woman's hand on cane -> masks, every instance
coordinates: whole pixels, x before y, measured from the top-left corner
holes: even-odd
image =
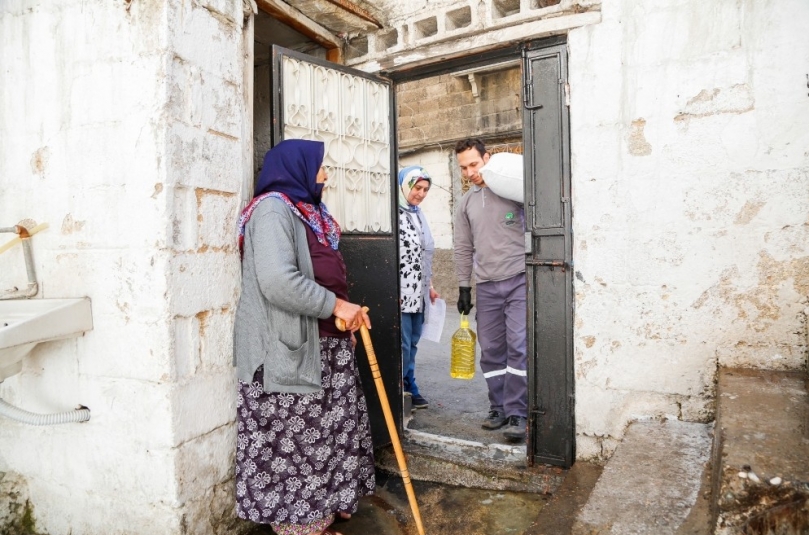
[[[365,310],[360,306],[338,298],[335,305],[333,313],[335,317],[341,319],[345,324],[345,328],[353,333],[360,329],[363,324],[370,330],[371,324],[370,319]]]

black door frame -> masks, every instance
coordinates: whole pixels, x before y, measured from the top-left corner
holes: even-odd
[[[568,111],[564,91],[567,80],[566,37],[557,37],[513,44],[486,52],[374,75],[274,45],[272,64],[273,146],[283,138],[283,102],[282,57],[286,56],[382,83],[390,87],[389,99],[391,192],[396,191],[396,173],[398,157],[395,84],[431,77],[459,70],[485,66],[511,59],[523,59],[523,142],[526,165],[525,178],[526,219],[531,225],[526,237],[526,276],[528,293],[528,330],[529,434],[527,448],[528,462],[570,467],[575,460],[575,407],[573,361],[572,211],[570,191],[570,155]],[[379,262],[380,258],[398,259],[398,221],[395,196],[391,195],[392,234],[344,234],[342,246],[349,272],[349,289],[351,301],[378,305],[374,314],[374,331],[386,334],[374,340],[376,354],[401,355],[398,262]],[[378,361],[399,433],[403,432],[402,407],[401,359],[383,358]],[[378,398],[371,385],[373,379],[361,344],[357,352],[374,430],[374,442],[377,447],[390,443]],[[532,86],[531,61],[550,59],[558,66],[558,78],[541,93]],[[561,183],[559,203],[562,215],[561,225],[543,222],[542,204],[536,201],[554,192]],[[542,162],[550,149],[559,156],[556,175],[542,168]],[[546,117],[550,103],[558,107],[558,119],[549,124]],[[379,284],[389,278],[394,284]],[[551,85],[557,91],[550,95]],[[552,309],[556,314],[543,314]],[[396,303],[387,307],[383,303]]]
[[[523,106],[525,179],[528,312],[528,347],[534,358],[529,364],[529,432],[528,456],[532,462],[570,467],[575,460],[575,417],[573,333],[573,295],[572,222],[569,123],[567,100],[567,49],[565,43],[547,47],[542,43],[530,43],[523,48]]]
[[[485,52],[405,69],[381,72],[396,84],[450,73],[458,70],[482,67],[511,59],[522,59],[523,81],[523,142],[525,158],[525,181],[526,221],[539,222],[526,229],[526,275],[528,295],[528,333],[529,433],[527,451],[529,465],[546,464],[568,468],[575,462],[575,408],[573,346],[572,213],[570,191],[570,154],[568,110],[564,93],[567,82],[566,35],[509,45]],[[545,102],[557,106],[560,120],[549,128],[543,116],[551,109],[536,101],[529,77],[530,61],[553,56],[559,67],[558,77],[552,81],[556,89],[555,100]],[[552,192],[555,177],[562,185],[560,203],[564,215],[560,229],[543,228],[537,199]],[[559,158],[558,174],[550,180],[540,164],[540,151],[543,157],[549,147],[556,147]],[[561,251],[554,250],[552,259],[542,256],[548,249],[547,240],[552,235],[561,235]],[[556,315],[542,314],[548,309],[545,305],[551,306]]]

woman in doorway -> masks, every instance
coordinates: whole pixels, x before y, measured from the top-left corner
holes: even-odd
[[[348,302],[345,265],[339,251],[340,227],[320,200],[327,177],[323,164],[324,143],[301,140],[283,141],[267,153],[252,202],[245,208],[239,222],[239,241],[242,258],[242,290],[236,314],[234,336],[234,363],[238,372],[236,478],[237,515],[241,518],[269,525],[279,535],[307,535],[338,534],[329,527],[335,519],[348,518],[357,508],[359,498],[375,491],[374,466],[369,419],[354,355],[355,331],[363,324],[370,328],[370,320],[359,305]],[[335,318],[343,319],[351,332],[341,332],[336,328]]]
[[[427,298],[433,303],[440,295],[432,288],[432,262],[434,254],[434,242],[426,219],[419,206],[426,196],[431,186],[431,177],[421,166],[411,166],[403,169],[398,173],[399,190],[399,246],[400,296],[402,325],[401,330],[403,370],[403,391],[412,397],[412,407],[425,410],[429,406],[427,400],[420,394],[415,377],[415,357],[427,311]]]

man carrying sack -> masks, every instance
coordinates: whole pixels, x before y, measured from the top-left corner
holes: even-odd
[[[476,292],[478,340],[481,348],[480,365],[489,390],[490,412],[481,427],[492,430],[504,427],[503,434],[507,439],[520,440],[525,438],[527,419],[527,371],[526,298],[524,230],[524,211],[521,203],[497,195],[488,187],[479,171],[491,158],[480,139],[468,139],[458,143],[455,149],[461,173],[474,184],[460,201],[455,216],[454,244],[456,271],[459,282],[458,311],[468,315],[473,306],[471,300],[471,278],[474,266]]]

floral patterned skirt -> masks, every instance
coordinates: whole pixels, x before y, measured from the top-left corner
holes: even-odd
[[[306,524],[307,533],[324,528],[338,512],[355,513],[360,497],[373,493],[375,487],[373,449],[367,407],[350,339],[346,338],[321,337],[322,390],[309,394],[265,393],[262,386],[263,368],[259,367],[250,383],[239,381],[237,409],[236,492],[238,517],[258,523],[270,524],[278,534],[294,533]]]

